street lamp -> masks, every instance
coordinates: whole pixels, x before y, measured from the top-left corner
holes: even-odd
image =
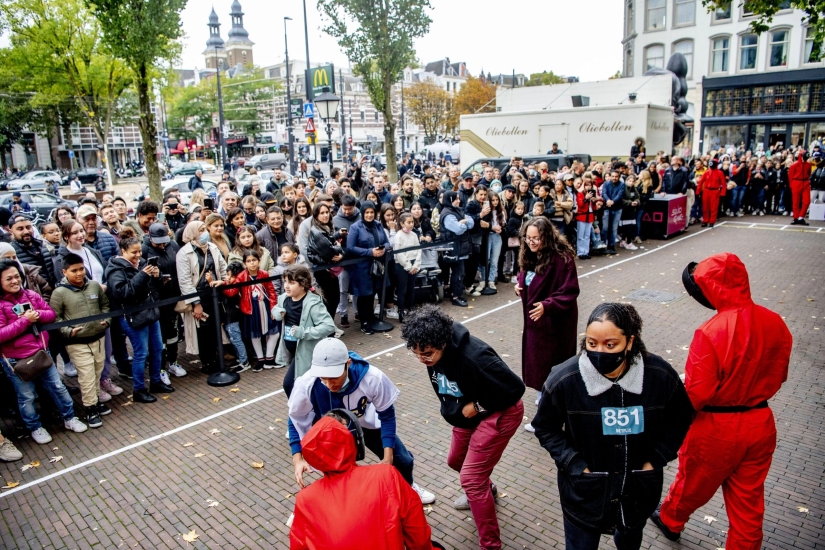
[[[219,168],[221,163],[225,162],[226,157],[225,140],[223,131],[224,125],[224,118],[222,94],[220,75],[220,70],[218,52],[217,46],[215,46],[215,63],[217,82],[217,90],[219,113],[219,131],[218,135],[220,160],[216,164]]]
[[[317,108],[319,117],[326,122],[326,129],[328,137],[329,159],[330,173],[333,167],[332,142],[331,134],[332,130],[331,123],[336,116],[340,102],[340,98],[331,93],[328,87],[324,87],[321,94],[313,98]]]
[[[288,148],[290,171],[291,174],[295,175],[294,145],[292,121],[291,83],[288,50],[287,29],[286,22],[293,18],[284,16],[285,43],[286,82],[287,94],[288,128]]]

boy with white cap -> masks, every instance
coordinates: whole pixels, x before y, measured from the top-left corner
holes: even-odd
[[[301,440],[315,423],[332,409],[344,408],[356,415],[363,430],[365,445],[386,464],[393,464],[406,481],[417,491],[424,504],[432,503],[435,498],[433,494],[420,488],[413,480],[414,458],[396,434],[396,418],[394,404],[400,392],[384,373],[364,360],[356,353],[348,350],[343,342],[334,338],[325,338],[315,346],[310,370],[296,380],[289,402],[289,434],[296,480],[301,487],[305,487],[303,473],[310,469],[301,452]]]

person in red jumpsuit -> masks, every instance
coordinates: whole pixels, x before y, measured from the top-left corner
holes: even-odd
[[[810,205],[810,192],[811,188],[810,179],[812,172],[812,164],[807,160],[808,156],[807,152],[801,151],[798,155],[797,159],[789,168],[788,172],[792,197],[793,218],[792,225],[809,225],[805,218],[805,216]]]
[[[792,337],[780,315],[752,302],[747,270],[738,257],[730,253],[721,253],[687,266],[683,275],[683,283],[691,296],[717,313],[695,332],[685,368],[685,388],[697,413],[679,452],[679,468],[668,495],[651,518],[669,540],[676,541],[693,512],[708,502],[721,485],[730,526],[725,545],[726,550],[760,549],[763,537],[764,484],[776,445],[776,429],[773,415],[767,401],[775,395],[787,378]]]
[[[717,155],[709,162],[709,168],[702,176],[697,184],[697,194],[701,195],[702,199],[702,227],[714,227],[717,218],[719,207],[720,197],[724,197],[727,183],[724,172],[719,168],[720,163]]]
[[[333,409],[313,426],[301,442],[303,457],[313,468],[324,473],[324,477],[298,492],[290,534],[290,550],[432,550],[444,547],[431,541],[431,530],[426,520],[419,495],[392,465],[384,464],[357,466],[356,458],[363,459],[365,451],[363,437],[357,418],[349,410]]]

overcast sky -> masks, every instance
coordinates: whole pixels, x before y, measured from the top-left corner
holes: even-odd
[[[465,61],[470,72],[476,77],[482,69],[493,74],[517,72],[527,74],[549,70],[561,75],[578,76],[582,81],[603,80],[621,69],[622,49],[623,3],[612,0],[579,0],[575,2],[549,2],[545,0],[510,0],[506,2],[476,2],[449,0],[430,0],[432,7],[430,33],[416,42],[417,57],[424,63],[449,57],[452,62]],[[305,59],[302,1],[298,0],[240,0],[245,14],[244,25],[254,43],[254,63],[264,67],[284,60],[283,16],[294,18],[288,24],[290,57]],[[226,40],[231,23],[229,15],[231,0],[190,0],[182,14],[183,28],[186,34],[182,62],[184,68],[204,67],[203,53],[208,36],[208,17],[213,5],[221,23],[221,37]],[[310,58],[311,62],[332,61],[337,65],[346,66],[347,61],[336,42],[321,31],[321,19],[314,0],[307,0]]]

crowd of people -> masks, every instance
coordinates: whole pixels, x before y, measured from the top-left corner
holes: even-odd
[[[638,549],[647,517],[674,541],[690,515],[723,485],[731,521],[728,547],[757,548],[761,539],[761,510],[762,487],[773,450],[768,431],[757,437],[741,426],[773,423],[767,404],[787,375],[791,336],[779,317],[751,301],[744,264],[729,253],[687,267],[683,280],[691,296],[717,312],[692,343],[684,385],[671,365],[644,346],[641,317],[630,304],[601,304],[589,315],[584,338],[577,337],[579,289],[575,258],[637,246],[644,202],[661,192],[706,197],[729,187],[723,161],[713,156],[706,171],[687,171],[681,158],[660,156],[646,164],[643,149],[628,162],[578,163],[553,172],[515,157],[504,171],[487,166],[462,178],[457,166],[404,163],[400,182],[391,184],[378,167],[358,165],[290,183],[279,174],[266,184],[254,179],[240,189],[227,171],[213,196],[207,196],[196,173],[188,206],[171,187],[159,203],[143,199],[130,214],[122,197],[88,195],[75,208],[61,207],[38,228],[26,214],[0,209],[0,348],[4,376],[0,384],[36,443],[51,442],[34,401],[49,396],[66,429],[78,433],[101,426],[114,396],[124,393],[116,378],[131,382],[133,402],[151,404],[158,394],[174,392],[173,379],[188,374],[177,358],[180,338],[207,375],[218,371],[227,358],[218,356],[214,338],[223,331],[236,373],[286,367],[283,385],[289,400],[288,438],[296,483],[304,489],[311,468],[325,476],[298,494],[290,539],[293,548],[437,548],[420,507],[436,497],[415,482],[415,458],[396,433],[398,389],[385,374],[336,339],[355,321],[364,335],[373,334],[376,316],[399,320],[407,347],[426,368],[444,420],[454,428],[446,465],[459,473],[463,493],[452,505],[473,515],[481,548],[501,549],[493,470],[523,419],[526,387],[534,389],[538,413],[523,429],[533,432],[557,465],[567,548],[595,549],[603,532],[613,535],[618,548]],[[499,282],[512,283],[523,311],[522,374],[516,375],[490,345],[475,337],[441,307],[416,304],[416,283],[424,252],[417,245],[444,241],[438,264],[453,307],[467,307],[467,297],[495,293]],[[720,433],[714,418],[727,419],[742,413],[748,422],[733,430],[745,446],[720,469],[703,452]],[[663,468],[688,446],[698,446],[696,465],[681,472],[661,507]],[[23,458],[12,442],[0,435],[0,461]],[[372,514],[338,514],[355,495]],[[791,184],[809,167],[802,154],[788,169]],[[78,410],[63,379],[76,377],[83,410]],[[382,465],[356,467],[368,447]],[[52,322],[66,323],[55,331],[38,330]],[[729,336],[727,326],[746,327]]]

